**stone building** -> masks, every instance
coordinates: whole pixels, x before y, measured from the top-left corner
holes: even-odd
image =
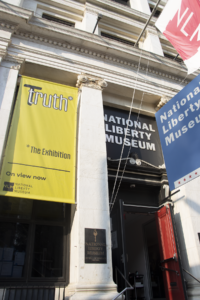
[[[157,129],[155,121],[155,113],[199,73],[187,75],[186,67],[175,50],[162,34],[157,31],[154,25],[167,0],[162,0],[143,35],[137,45],[137,40],[156,4],[156,0],[88,0],[5,0],[0,2],[0,160],[2,165],[21,75],[79,88],[77,148],[76,198],[76,204],[65,204],[61,203],[0,196],[0,273],[1,281],[0,298],[6,299],[113,299],[127,285],[122,276],[131,281],[129,274],[139,272],[143,277],[140,290],[136,289],[126,295],[131,298],[135,291],[147,299],[188,299],[200,299],[200,284],[183,270],[190,272],[195,278],[200,279],[200,226],[199,177],[183,186],[177,194],[170,199],[168,182]],[[104,230],[106,242],[106,263],[87,263],[85,259],[85,229]],[[156,230],[156,213],[163,204],[169,220],[165,246],[170,245],[173,261],[160,268],[159,235]],[[12,248],[16,251],[16,236],[20,237],[20,251],[24,253],[20,272],[14,274],[14,254],[10,252]],[[118,168],[124,136],[126,140],[119,173]],[[7,251],[12,258],[6,260],[3,252]],[[175,272],[166,270],[166,266],[175,268]]]

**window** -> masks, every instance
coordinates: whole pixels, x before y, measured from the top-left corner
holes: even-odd
[[[157,10],[155,11],[153,16],[156,18],[158,18],[160,16],[161,12],[160,10]],[[153,11],[154,7],[150,7],[151,13]]]
[[[0,225],[0,277],[12,277],[16,278],[24,277],[24,273],[25,269],[24,270],[26,252],[27,248],[27,242],[29,227],[29,225],[23,223],[1,222]]]
[[[127,6],[129,1],[127,0],[111,0],[118,3],[119,3],[123,5],[126,5]]]
[[[176,61],[180,63],[183,62],[182,58],[180,57],[175,56],[165,53],[164,52],[164,56],[172,60]]]
[[[63,227],[61,226],[37,225],[35,227],[35,236],[33,256],[32,271],[32,277],[63,277],[63,262],[62,264],[63,258]]]
[[[29,284],[37,282],[48,282],[48,285],[56,281],[66,283],[68,276],[68,269],[66,264],[69,248],[69,242],[70,222],[71,205],[67,204],[52,202],[27,199],[22,198],[6,197],[0,196],[0,271],[1,285],[5,285],[6,281],[14,280],[15,284],[25,282]]]
[[[135,43],[125,39],[121,38],[117,36],[113,35],[103,32],[101,32],[101,36],[117,41],[122,43],[125,44],[133,46],[135,45]]]
[[[75,27],[75,23],[65,20],[55,17],[52,16],[47,14],[43,13],[42,18],[58,23],[64,25],[72,27]]]

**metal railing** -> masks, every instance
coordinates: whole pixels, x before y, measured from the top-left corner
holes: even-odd
[[[48,286],[7,286],[3,287],[0,287],[0,300],[42,300],[46,299],[51,300],[64,300],[65,298],[65,287],[63,286],[56,287]]]
[[[200,283],[200,281],[190,273],[184,269],[182,270],[185,272],[198,282]]]
[[[118,297],[128,290],[133,290],[134,288],[125,277],[117,267],[115,267],[116,281],[117,286],[118,284],[118,277],[117,272],[119,272],[119,273],[125,281],[130,287],[127,287],[118,294],[113,300],[117,299]]]
[[[128,290],[131,290],[135,288],[131,288],[127,287],[119,293],[113,300],[117,299],[118,297],[122,295],[122,294]]]

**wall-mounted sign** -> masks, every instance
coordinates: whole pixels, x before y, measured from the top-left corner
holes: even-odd
[[[138,114],[134,113],[131,114],[130,120],[128,120],[129,112],[124,110],[117,109],[112,107],[104,106],[104,111],[105,129],[107,149],[107,156],[111,159],[118,159],[120,158],[123,142],[125,141],[124,145],[123,158],[127,158],[129,149],[131,147],[130,155],[135,154],[137,158],[138,158],[155,166],[163,165],[164,162],[161,148],[157,126],[155,118],[147,116],[140,115],[138,119]],[[126,132],[126,138],[124,137]]]
[[[199,154],[200,150],[200,141],[199,137],[200,127],[200,75],[199,75],[185,87],[173,98],[156,113],[156,118],[165,161],[169,184],[171,190],[175,189],[200,175],[200,158]]]
[[[10,130],[1,173],[0,184],[0,195],[19,197],[43,200],[71,203],[75,203],[75,175],[76,153],[76,130],[77,108],[77,101],[78,89],[45,81],[26,77],[22,77]]]
[[[100,264],[106,264],[107,262],[106,240],[106,230],[104,229],[91,229],[85,228],[85,263]]]

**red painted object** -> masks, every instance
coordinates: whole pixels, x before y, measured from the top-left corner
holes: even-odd
[[[180,268],[178,256],[175,239],[171,214],[169,205],[168,205],[161,208],[156,214],[156,219],[158,235],[159,244],[161,260],[161,267],[163,267],[163,273],[165,286],[165,290],[166,296],[168,300],[186,300],[180,271]],[[168,269],[170,270],[164,270],[164,268]]]

